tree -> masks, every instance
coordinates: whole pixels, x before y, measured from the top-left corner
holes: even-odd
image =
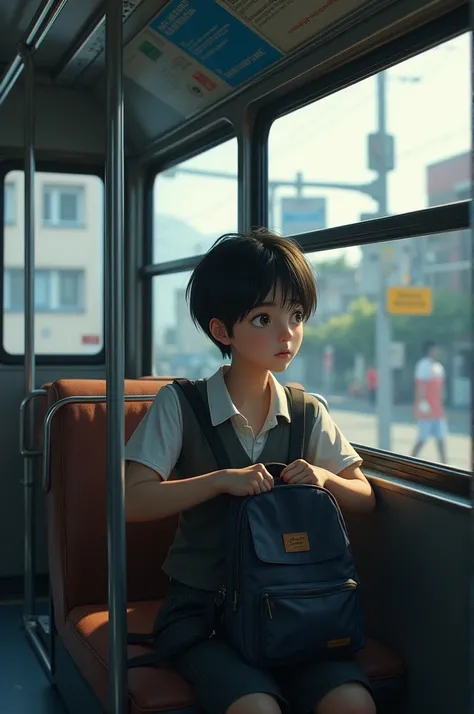
[[[434,292],[432,315],[427,316],[405,315],[397,315],[391,316],[392,341],[399,341],[405,344],[405,367],[402,374],[398,374],[399,393],[407,399],[412,387],[412,375],[415,362],[421,355],[423,343],[432,339],[440,345],[443,360],[448,370],[454,344],[459,341],[470,341],[471,305],[465,294],[454,293],[444,290]],[[353,369],[355,355],[363,355],[367,362],[375,361],[376,314],[377,304],[363,296],[350,303],[347,313],[330,318],[323,324],[307,328],[302,352],[320,358],[326,345],[331,345],[334,350],[334,368],[336,380],[340,388],[344,387],[347,381],[344,374]]]
[[[365,297],[360,297],[350,303],[348,312],[331,318],[323,324],[307,329],[305,342],[310,350],[330,344],[334,347],[335,352],[339,351],[350,354],[360,353],[370,358],[373,353],[373,347],[375,339],[375,322],[376,304],[370,301]]]

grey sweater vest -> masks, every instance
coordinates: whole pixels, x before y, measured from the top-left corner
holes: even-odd
[[[210,591],[218,590],[224,584],[224,562],[226,546],[226,532],[229,495],[221,495],[181,513],[175,538],[163,565],[164,572],[170,577],[189,586]],[[174,479],[186,479],[218,470],[216,462],[193,411],[180,389],[176,389],[180,402],[183,420],[183,439],[181,452],[174,470]],[[290,426],[286,419],[279,416],[277,426],[270,430],[263,450],[258,459],[259,463],[279,462],[287,464],[289,443]],[[250,466],[251,461],[238,438],[229,419],[216,427],[234,469]],[[303,458],[306,454],[310,433],[319,409],[317,399],[305,393],[305,413],[306,429]],[[207,404],[207,388],[205,379],[195,382]]]

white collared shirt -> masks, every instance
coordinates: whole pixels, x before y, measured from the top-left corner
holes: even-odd
[[[156,396],[153,404],[127,443],[125,453],[126,460],[142,463],[160,474],[164,479],[168,478],[178,460],[182,446],[183,421],[180,402],[174,386],[170,384],[160,389]],[[259,434],[255,436],[247,420],[238,410],[232,402],[225,383],[224,375],[229,366],[223,365],[207,382],[208,401],[212,425],[216,426],[230,419],[237,436],[251,461],[256,464],[265,445],[270,430],[278,425],[278,415],[291,422],[285,390],[271,373],[269,382],[271,391],[270,407],[266,420]],[[314,465],[323,467],[336,474],[352,464],[360,464],[362,460],[331,418],[324,406],[320,403],[318,412],[312,426],[308,446],[307,460]]]

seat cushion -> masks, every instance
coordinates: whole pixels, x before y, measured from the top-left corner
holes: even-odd
[[[88,681],[103,704],[107,708],[109,692],[108,671],[108,611],[105,605],[75,607],[69,614],[63,635],[64,643],[83,675]],[[164,712],[193,706],[195,702],[192,690],[186,682],[175,672],[167,667],[138,667],[128,671],[128,683],[130,698],[130,714],[138,714],[144,712]],[[381,643],[368,639],[366,647],[358,655],[360,660],[376,691],[379,682],[384,685],[390,681],[396,685],[404,676],[404,661],[394,652]],[[155,618],[164,600],[129,603],[127,611],[128,631],[138,633],[147,633],[152,631]],[[151,651],[146,646],[132,645],[128,647],[128,656],[133,657]],[[393,687],[386,690],[391,699],[394,694]]]

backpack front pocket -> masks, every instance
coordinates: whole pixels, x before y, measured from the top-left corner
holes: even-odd
[[[362,621],[360,610],[358,586],[356,580],[349,579],[337,582],[299,585],[290,587],[284,586],[268,588],[261,594],[260,645],[260,658],[268,665],[276,665],[305,660],[310,657],[328,656],[336,652],[351,652],[363,646]]]

